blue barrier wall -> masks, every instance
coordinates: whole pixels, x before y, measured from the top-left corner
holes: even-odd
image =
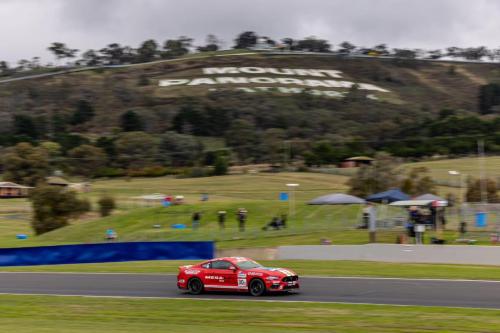
[[[211,259],[214,255],[215,247],[213,242],[121,242],[117,243],[82,244],[74,245],[49,246],[37,247],[13,248],[0,248],[0,266],[50,265],[59,264],[94,263],[151,260],[186,260]]]

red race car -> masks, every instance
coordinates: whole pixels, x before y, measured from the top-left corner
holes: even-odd
[[[297,274],[290,270],[279,268],[271,268],[265,267],[250,259],[242,257],[227,257],[225,258],[217,258],[194,265],[180,266],[177,281],[177,286],[181,289],[187,290],[192,294],[199,294],[205,291],[229,291],[248,292],[254,296],[260,296],[268,292],[279,292],[288,291],[299,288],[299,279]]]

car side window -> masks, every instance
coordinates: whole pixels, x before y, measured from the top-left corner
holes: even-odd
[[[230,269],[231,266],[233,266],[230,262],[223,260],[219,260],[217,261],[213,261],[211,266],[213,266],[210,268],[217,269]]]
[[[211,262],[208,262],[202,265],[202,267],[206,269],[212,268],[211,267]]]

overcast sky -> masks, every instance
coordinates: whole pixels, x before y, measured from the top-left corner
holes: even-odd
[[[213,33],[225,41],[225,46],[230,47],[235,35],[243,31],[250,30],[272,38],[316,36],[329,40],[335,45],[347,39],[357,45],[372,46],[378,43],[387,43],[390,47],[441,48],[449,46],[476,46],[483,45],[496,48],[500,46],[500,0],[495,0],[0,0],[0,27],[1,35],[0,60],[6,60],[12,63],[22,58],[41,56],[46,60],[50,59],[45,48],[53,41],[66,42],[70,47],[85,50],[91,48],[98,49],[112,42],[118,42],[136,47],[141,41],[152,38],[162,42],[166,39],[183,35],[195,38],[198,45],[203,43],[206,34]]]

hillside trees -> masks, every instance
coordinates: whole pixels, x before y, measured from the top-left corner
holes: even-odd
[[[77,51],[78,53],[78,49],[72,49],[68,47],[65,43],[57,42],[53,42],[47,49],[51,52],[53,53],[57,60],[59,60],[67,58],[75,58]]]
[[[115,142],[115,144],[117,155],[117,159],[120,165],[125,168],[141,168],[152,165],[157,155],[157,150],[158,146],[157,141],[152,135],[142,132],[128,132],[121,134]]]
[[[339,52],[345,54],[351,54],[356,48],[357,47],[353,44],[347,41],[345,41],[340,44]]]
[[[203,150],[203,146],[196,137],[171,131],[168,131],[160,136],[159,152],[159,156],[162,162],[174,166],[187,166],[195,164],[200,158]]]
[[[181,36],[176,39],[169,39],[164,42],[163,47],[164,51],[160,54],[164,58],[170,58],[182,56],[189,53],[190,49],[192,45],[193,39],[185,36]]]
[[[0,61],[0,76],[5,76],[10,75],[12,71],[9,66],[9,64],[5,61]]]
[[[70,123],[73,125],[77,125],[82,124],[90,120],[94,117],[95,114],[93,106],[89,101],[85,100],[82,99],[77,102],[76,108],[72,116]]]
[[[213,52],[219,50],[221,43],[221,42],[215,35],[211,34],[208,34],[206,40],[206,45],[197,47],[198,52]]]
[[[105,63],[111,65],[116,65],[124,63],[126,58],[126,47],[122,47],[119,43],[112,43],[105,47],[103,48],[99,51],[102,55],[102,59],[104,59]]]
[[[286,134],[284,130],[279,128],[271,128],[264,131],[262,137],[263,151],[264,159],[271,163],[276,164],[283,161],[283,154],[288,152],[284,152]]]
[[[109,216],[114,209],[116,208],[116,204],[115,200],[112,196],[108,195],[104,195],[98,200],[99,210],[100,214],[102,217]]]
[[[216,158],[215,160],[214,167],[214,175],[219,176],[227,174],[228,170],[228,164],[227,159],[223,156],[219,154]]]
[[[124,132],[141,131],[145,130],[144,129],[144,124],[140,116],[135,112],[131,110],[129,110],[121,115],[120,120],[121,127]]]
[[[297,44],[296,48],[299,50],[307,51],[312,52],[330,52],[330,48],[331,46],[328,42],[328,41],[323,39],[319,39],[314,36],[311,36],[304,39],[298,41]]]
[[[388,154],[383,152],[376,155],[374,163],[371,165],[364,165],[360,167],[355,175],[351,177],[347,183],[350,187],[349,193],[361,197],[365,197],[371,194],[387,190],[394,187],[398,187],[400,181],[399,174],[396,169],[397,164],[394,158]]]
[[[479,90],[479,97],[478,95],[479,103],[479,109],[482,114],[496,113],[500,113],[500,84],[496,83],[489,83],[491,84],[482,85]]]
[[[30,137],[28,138],[34,139],[38,138],[39,134],[34,121],[31,116],[25,115],[14,115],[14,121],[13,125],[14,129],[14,134],[16,135]]]
[[[425,167],[417,167],[411,169],[407,176],[403,179],[401,183],[401,187],[402,191],[408,194],[413,195],[419,195],[427,193],[436,193],[436,185],[434,181],[429,174],[429,170]]]
[[[225,136],[226,142],[231,148],[233,148],[242,162],[248,162],[253,161],[260,155],[259,152],[260,143],[261,139],[258,133],[255,132],[253,124],[246,120],[242,119],[236,119],[232,124]]]
[[[49,173],[49,164],[47,151],[42,148],[33,146],[29,143],[23,142],[24,143],[19,143],[13,147],[9,148],[4,156],[2,161],[4,173],[3,177],[6,181],[10,181],[29,186],[34,186],[43,181]]]
[[[79,199],[75,191],[67,191],[63,188],[55,186],[41,186],[32,191],[30,198],[33,206],[33,216],[31,224],[37,236],[47,232],[66,226],[71,218],[75,218],[90,210],[90,201]]]
[[[483,198],[481,194],[481,188],[484,188],[484,199],[489,203],[500,203],[500,198],[497,191],[497,185],[495,181],[491,179],[483,179],[482,181],[479,179],[469,178],[467,181],[466,202],[482,202]],[[480,183],[483,182],[483,184]]]
[[[235,49],[244,49],[252,47],[256,45],[258,36],[255,32],[251,31],[246,31],[241,33],[237,36],[235,40],[235,45],[232,47]]]
[[[82,54],[82,63],[86,65],[87,66],[97,66],[102,64],[102,56],[96,51],[92,49],[88,50]]]
[[[137,62],[147,62],[151,61],[155,59],[158,53],[158,44],[155,40],[151,39],[144,41],[137,50]]]
[[[95,175],[99,170],[101,168],[105,166],[107,161],[106,155],[101,148],[86,144],[85,144],[72,149],[68,152],[69,164],[71,168],[73,174],[80,175],[89,178]]]

